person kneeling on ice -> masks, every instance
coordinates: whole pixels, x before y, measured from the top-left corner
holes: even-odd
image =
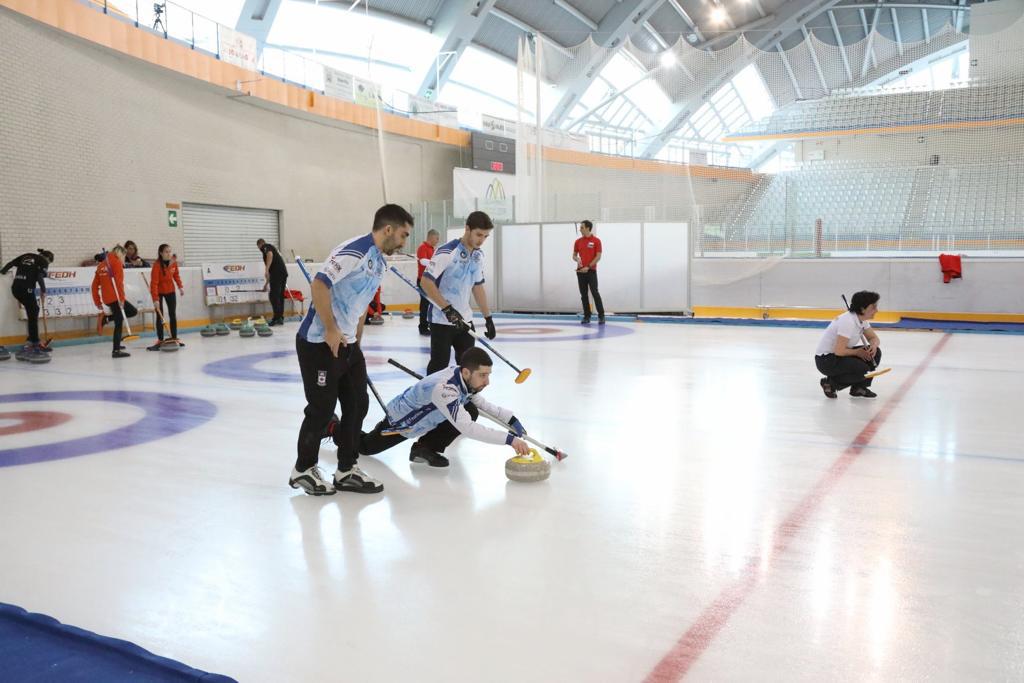
[[[818,370],[826,376],[819,381],[826,398],[836,398],[837,392],[849,386],[851,396],[873,398],[878,396],[869,388],[873,380],[864,376],[879,366],[881,355],[879,338],[868,323],[878,312],[879,293],[861,290],[853,295],[847,312],[840,315],[830,323],[821,339],[815,352],[815,363]]]
[[[527,455],[530,447],[520,437],[526,433],[522,424],[509,410],[486,402],[479,394],[489,383],[493,361],[483,349],[472,346],[462,354],[460,364],[426,376],[387,404],[388,417],[378,423],[372,432],[363,434],[360,440],[359,453],[365,455],[375,455],[409,438],[419,437],[410,449],[410,461],[424,463],[434,467],[447,467],[450,461],[442,453],[460,434],[481,442],[511,446],[517,455]],[[491,413],[510,426],[508,431],[487,428],[475,423],[477,411],[469,409],[468,404]]]

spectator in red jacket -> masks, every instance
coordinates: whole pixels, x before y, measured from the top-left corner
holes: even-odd
[[[434,251],[436,246],[439,241],[439,232],[433,228],[428,231],[425,241],[417,248],[416,256],[418,261],[417,280],[417,285],[419,285],[424,272],[433,257]],[[430,305],[429,301],[421,296],[419,310],[419,331],[420,335],[426,336],[430,335],[428,316]]]
[[[171,338],[177,340],[176,302],[175,285],[180,296],[184,295],[183,284],[180,276],[177,262],[172,259],[171,247],[167,244],[162,244],[159,248],[158,260],[152,266],[150,287],[152,300],[155,308],[163,311],[165,302],[167,311],[166,316],[162,316],[169,325]],[[163,324],[158,323],[157,328],[158,343],[146,348],[149,352],[159,350],[164,338]]]

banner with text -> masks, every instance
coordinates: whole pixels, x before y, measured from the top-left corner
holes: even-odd
[[[261,262],[202,263],[202,273],[205,298],[207,305],[248,303],[268,300],[268,294],[263,289],[265,282],[265,265]]]
[[[371,107],[376,107],[377,101],[381,101],[381,89],[380,85],[370,81],[353,76],[353,101],[358,104]]]
[[[354,101],[354,86],[353,82],[354,76],[345,72],[330,67],[324,66],[325,92],[328,96],[349,101]]]
[[[44,280],[46,288],[46,298],[41,313],[48,318],[56,319],[80,316],[94,316],[99,312],[92,299],[91,288],[96,269],[95,265],[84,267],[65,267],[51,269]],[[152,308],[151,298],[142,276],[145,272],[148,278],[148,269],[124,269],[124,298],[141,310],[148,310]],[[23,308],[19,308],[19,317],[23,320],[27,318]],[[34,296],[39,299],[40,291],[37,285]]]
[[[543,142],[544,146],[584,152],[590,151],[587,136],[559,130],[544,128],[543,133]],[[484,132],[494,135],[516,139],[517,121],[487,115],[481,115],[481,126]],[[524,124],[526,136],[532,139],[534,135],[535,126]]]
[[[475,210],[485,211],[497,223],[514,221],[515,176],[504,174],[461,168],[454,168],[453,173],[454,198],[453,209],[454,217],[463,218]]]
[[[410,95],[408,99],[409,103],[408,109],[412,118],[426,121],[451,128],[459,128],[457,110],[455,106]]]
[[[253,71],[258,71],[257,42],[255,38],[235,31],[224,26],[219,26],[220,59],[228,63]]]

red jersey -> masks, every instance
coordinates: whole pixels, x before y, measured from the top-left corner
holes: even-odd
[[[151,293],[153,301],[157,301],[160,294],[171,294],[175,292],[175,283],[179,289],[183,288],[177,263],[172,260],[168,266],[164,267],[159,259],[152,265],[151,278]]]
[[[424,241],[417,249],[416,253],[418,268],[417,280],[421,279],[427,265],[421,262],[425,259],[428,261],[432,259],[435,249],[429,242]]]
[[[581,267],[589,267],[596,271],[596,265],[591,266],[591,264],[597,256],[602,253],[602,247],[600,239],[592,235],[589,237],[579,237],[574,244],[573,254],[579,254]]]
[[[122,262],[116,254],[108,253],[109,269],[106,261],[98,262],[92,285],[92,296],[97,309],[103,304],[109,305],[116,302],[125,302],[123,266]]]

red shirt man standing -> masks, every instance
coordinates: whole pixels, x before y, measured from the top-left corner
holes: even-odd
[[[439,241],[439,232],[433,228],[428,231],[425,241],[417,248],[416,256],[418,262],[417,281],[417,285],[419,285],[424,272],[433,257],[436,245]],[[421,297],[419,311],[419,331],[420,335],[426,336],[430,335],[428,316],[430,304],[426,298]]]
[[[598,290],[597,265],[602,257],[602,247],[600,239],[593,235],[593,223],[588,220],[582,220],[579,225],[581,237],[575,241],[573,251],[573,259],[577,265],[576,271],[583,311],[582,324],[589,324],[591,320],[591,309],[588,292],[592,293],[597,310],[599,324],[605,324],[605,313],[602,300]]]

